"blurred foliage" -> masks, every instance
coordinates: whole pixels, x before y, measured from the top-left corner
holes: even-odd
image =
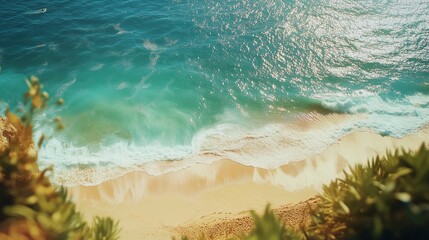
[[[242,237],[243,240],[280,240],[278,239],[291,240],[299,239],[302,237],[297,233],[291,230],[286,229],[285,227],[269,208],[269,206],[267,206],[263,215],[261,217],[253,211],[251,213],[255,225],[251,232],[248,236]]]
[[[370,161],[365,165],[359,164],[344,173],[344,178],[338,179],[323,187],[322,201],[314,215],[314,223],[310,230],[314,235],[322,239],[429,239],[429,233],[427,229],[429,225],[429,151],[423,144],[417,152],[397,151],[393,154],[388,153],[386,157],[378,157]]]
[[[112,219],[108,218],[101,218],[96,216],[93,220],[93,229],[91,237],[91,239],[95,239],[112,240],[117,239],[118,234],[119,236],[119,231],[118,222],[114,222]]]
[[[49,239],[104,239],[109,240],[118,238],[118,223],[109,218],[94,217],[92,225],[87,224],[80,213],[76,210],[76,206],[68,197],[65,189],[54,186],[46,175],[51,169],[39,170],[37,163],[37,153],[33,141],[33,132],[32,121],[35,114],[46,107],[49,96],[46,92],[42,92],[43,87],[35,76],[25,81],[30,89],[24,96],[24,107],[19,110],[21,117],[8,110],[6,112],[7,119],[2,133],[7,140],[6,147],[0,148],[0,239],[21,240],[32,239],[36,240]],[[63,128],[60,117],[54,120],[57,129]],[[38,141],[38,147],[42,146],[45,137],[42,135]],[[59,99],[58,104],[62,104],[63,100]]]

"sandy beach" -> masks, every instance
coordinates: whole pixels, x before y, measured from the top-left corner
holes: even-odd
[[[150,175],[143,171],[130,172],[120,177],[92,186],[77,186],[69,187],[71,196],[77,203],[78,207],[89,220],[93,215],[110,216],[118,220],[122,229],[121,239],[170,239],[174,236],[186,235],[195,238],[204,235],[213,239],[223,239],[250,231],[252,223],[249,213],[251,209],[262,212],[268,203],[287,226],[296,227],[309,223],[308,206],[314,206],[317,201],[316,196],[322,185],[339,176],[347,166],[363,162],[377,155],[385,155],[387,150],[393,151],[395,148],[416,149],[425,141],[429,141],[429,126],[413,134],[399,139],[364,131],[356,131],[346,135],[319,154],[272,169],[264,169],[246,166],[227,159],[220,160],[207,164],[202,163],[184,169],[155,176]]]

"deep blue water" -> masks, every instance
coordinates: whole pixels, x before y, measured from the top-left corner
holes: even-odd
[[[3,110],[7,103],[18,106],[26,87],[24,78],[33,74],[39,77],[52,97],[65,99],[66,104],[59,109],[47,109],[47,116],[61,115],[67,127],[65,131],[48,141],[46,153],[41,154],[46,160],[60,158],[55,164],[81,162],[95,164],[102,162],[121,164],[160,160],[181,159],[204,150],[221,152],[226,150],[217,145],[201,146],[202,142],[234,136],[239,139],[248,135],[264,135],[263,130],[277,124],[290,123],[299,116],[313,112],[324,114],[334,113],[365,114],[365,118],[331,129],[318,133],[321,142],[328,138],[330,142],[353,130],[364,129],[395,137],[401,137],[413,132],[429,123],[429,0],[365,1],[300,0],[233,0],[205,1],[201,0],[55,1],[6,1],[0,0],[0,95]]]

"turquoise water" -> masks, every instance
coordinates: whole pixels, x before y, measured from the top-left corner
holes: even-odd
[[[429,123],[429,0],[366,1],[298,0],[231,0],[209,1],[196,0],[122,1],[78,1],[62,1],[0,2],[0,96],[3,110],[7,103],[17,107],[26,88],[23,78],[34,74],[41,79],[51,96],[65,98],[66,104],[59,109],[48,109],[47,116],[61,115],[67,127],[65,131],[49,140],[41,153],[42,161],[68,166],[78,163],[127,165],[162,160],[180,160],[204,151],[223,153],[232,145],[240,149],[240,140],[248,136],[273,136],[279,132],[296,134],[288,138],[303,143],[296,156],[315,153],[351,131],[363,129],[395,137],[402,137],[415,131]],[[313,112],[322,114],[343,113],[366,116],[331,128],[322,129],[313,135],[296,130],[277,130],[279,125],[291,122]],[[286,154],[283,158],[276,156],[280,164],[295,159]],[[263,166],[255,157],[246,164]],[[246,162],[246,156],[237,156],[234,160]],[[223,144],[215,144],[209,139],[216,139]],[[275,145],[277,140],[269,140]]]

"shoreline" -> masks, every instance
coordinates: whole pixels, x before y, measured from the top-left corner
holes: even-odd
[[[429,125],[417,132],[400,139],[385,137],[370,132],[356,131],[344,136],[321,153],[272,169],[264,169],[248,166],[226,159],[207,164],[203,163],[176,171],[154,176],[141,171],[130,172],[120,177],[92,186],[78,186],[68,187],[70,195],[77,204],[78,208],[89,219],[92,215],[110,216],[118,220],[122,228],[121,239],[139,239],[143,236],[153,239],[169,239],[180,234],[186,234],[190,236],[199,236],[199,226],[210,226],[218,232],[210,232],[211,235],[220,237],[219,232],[237,234],[242,230],[246,231],[250,229],[241,227],[249,223],[248,210],[252,209],[261,212],[269,202],[275,211],[291,209],[299,209],[291,213],[292,218],[306,219],[305,201],[315,196],[321,189],[322,185],[340,176],[345,166],[363,163],[377,155],[385,155],[387,150],[392,151],[396,148],[415,150],[425,141],[429,141]],[[238,221],[239,224],[231,224]]]
[[[365,118],[365,115],[334,114],[324,115],[317,113],[306,113],[290,122],[268,124],[254,129],[240,131],[239,135],[229,133],[230,128],[234,129],[239,126],[218,126],[221,130],[208,133],[204,131],[196,135],[192,142],[193,153],[179,160],[163,160],[131,164],[124,163],[122,159],[134,154],[140,158],[142,153],[136,153],[136,148],[129,152],[119,146],[119,154],[108,155],[109,158],[114,157],[114,162],[109,164],[103,159],[105,152],[98,152],[90,158],[96,157],[97,159],[83,163],[79,163],[80,155],[73,155],[71,151],[66,151],[69,159],[63,160],[63,152],[57,156],[58,150],[51,153],[63,162],[73,161],[63,167],[61,162],[56,167],[56,171],[53,177],[54,182],[59,185],[70,186],[93,186],[113,179],[117,179],[124,175],[134,172],[145,172],[149,176],[169,175],[174,172],[187,171],[188,175],[192,176],[208,170],[213,176],[218,172],[213,170],[214,163],[226,160],[230,160],[242,166],[247,166],[252,169],[256,169],[264,175],[274,169],[292,165],[320,154],[349,134],[355,122]],[[117,146],[110,146],[114,150]],[[188,169],[197,169],[192,172]],[[144,162],[145,158],[139,159]],[[357,128],[356,132],[361,131]]]

